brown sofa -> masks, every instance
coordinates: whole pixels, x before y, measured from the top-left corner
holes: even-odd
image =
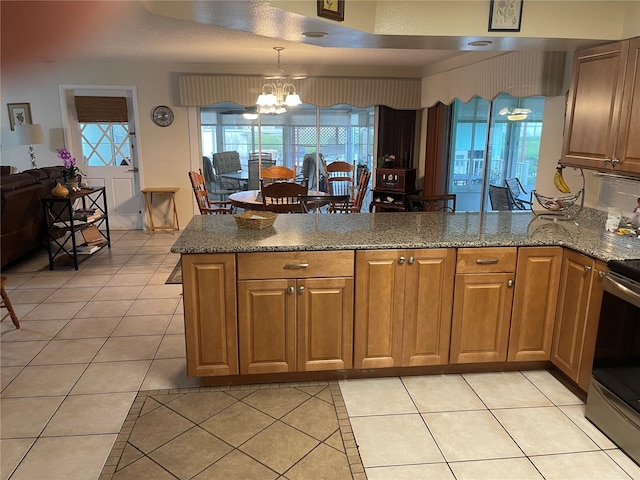
[[[45,233],[43,225],[41,198],[44,194],[49,194],[51,190],[61,178],[62,170],[61,166],[34,169],[11,175],[1,175],[0,180],[0,259],[2,268],[14,264],[28,256],[41,250],[44,245]]]

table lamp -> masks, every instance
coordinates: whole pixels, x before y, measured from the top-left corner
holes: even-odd
[[[18,145],[29,145],[29,152],[31,159],[31,168],[37,168],[35,152],[33,145],[36,144],[44,144],[45,142],[42,128],[40,124],[31,124],[29,125],[16,125],[15,129]]]

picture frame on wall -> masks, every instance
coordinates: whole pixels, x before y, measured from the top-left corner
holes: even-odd
[[[523,5],[523,0],[490,0],[490,10],[488,31],[503,31],[519,32],[521,28]]]
[[[317,15],[320,17],[329,19],[337,21],[344,21],[344,14],[345,0],[317,0]]]
[[[14,131],[16,125],[28,125],[32,124],[32,119],[30,107],[30,103],[7,103],[9,117],[10,129]]]

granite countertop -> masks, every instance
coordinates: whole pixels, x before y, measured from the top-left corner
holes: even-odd
[[[171,252],[184,254],[203,253],[229,253],[307,250],[361,250],[370,249],[511,246],[537,246],[554,245],[568,247],[600,260],[640,258],[640,240],[607,233],[604,229],[606,213],[585,208],[573,221],[556,221],[537,218],[530,212],[448,213],[409,212],[405,213],[374,213],[318,215],[308,214],[280,214],[273,226],[260,230],[239,228],[232,215],[194,216],[172,247]]]

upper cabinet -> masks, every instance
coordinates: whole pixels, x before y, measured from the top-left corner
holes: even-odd
[[[567,104],[562,161],[563,165],[573,166],[625,174],[640,175],[640,136],[632,134],[640,130],[640,36],[632,39],[577,51],[574,56],[571,83]]]

